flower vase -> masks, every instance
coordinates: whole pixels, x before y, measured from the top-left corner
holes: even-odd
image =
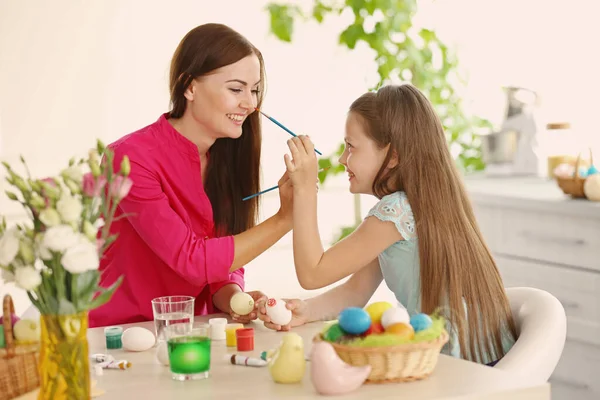
[[[88,312],[82,312],[74,315],[41,315],[41,341],[39,365],[40,381],[40,388],[38,400],[88,400],[91,396],[89,362],[87,334],[88,324]]]

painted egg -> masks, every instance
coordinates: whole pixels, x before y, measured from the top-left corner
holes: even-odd
[[[341,312],[338,319],[340,327],[346,332],[350,334],[358,335],[363,333],[367,331],[371,325],[371,318],[369,314],[363,309],[358,307],[348,307]]]
[[[122,335],[122,340],[123,348],[130,351],[145,351],[153,347],[155,343],[155,337],[153,333],[147,329],[140,327],[132,327],[125,330]]]
[[[254,308],[254,300],[250,294],[243,292],[238,292],[232,296],[230,302],[230,306],[233,312],[241,316],[248,315]]]
[[[406,309],[402,307],[394,307],[396,308],[391,308],[385,311],[382,316],[381,321],[382,326],[387,329],[387,327],[393,324],[398,323],[404,323],[409,324],[410,318],[408,313]]]
[[[383,333],[385,330],[381,324],[382,323],[378,323],[372,322],[371,326],[369,328],[365,333],[365,335],[378,334]]]
[[[387,327],[385,332],[397,335],[403,338],[410,340],[414,338],[415,333],[413,328],[410,324],[404,323],[394,323]]]
[[[330,327],[329,328],[324,335],[324,339],[329,342],[335,342],[340,338],[345,335],[345,333],[342,329],[339,324],[335,324]]]
[[[372,323],[380,323],[383,313],[387,310],[394,307],[393,305],[387,302],[381,301],[382,302],[377,302],[370,304],[366,307],[365,306],[365,311],[370,315]]]
[[[429,328],[432,324],[432,320],[430,316],[426,314],[422,313],[421,313],[411,316],[410,320],[410,324],[416,332],[418,332]]]
[[[595,174],[599,172],[595,166],[593,165],[591,165],[587,171],[587,175],[589,176],[590,175]]]
[[[270,318],[272,323],[283,326],[286,325],[290,322],[292,318],[292,314],[291,310],[287,309],[285,301],[280,299],[270,298],[266,304],[266,313]]]

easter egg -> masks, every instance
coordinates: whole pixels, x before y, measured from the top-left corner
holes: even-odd
[[[410,320],[409,314],[405,308],[401,307],[394,307],[396,308],[391,308],[385,311],[382,316],[381,321],[382,326],[387,329],[387,327],[393,324],[398,323],[404,323],[409,324]]]
[[[15,327],[14,326],[20,319],[16,314],[12,313],[10,316],[11,322],[11,326]],[[4,317],[3,315],[1,321],[0,319],[0,324],[2,324],[2,321]]]
[[[593,165],[591,165],[587,171],[587,175],[589,176],[590,175],[595,174],[599,172],[595,166]]]
[[[376,322],[378,323],[372,322],[371,326],[369,328],[365,333],[365,335],[378,334],[383,333],[385,330],[381,324],[382,323]]]
[[[432,324],[432,320],[430,316],[426,314],[422,313],[421,313],[411,316],[410,320],[410,324],[416,332],[418,332],[429,328]]]
[[[36,321],[29,319],[21,319],[16,322],[13,328],[13,335],[17,341],[28,342],[39,342],[41,334],[41,330],[40,325]]]
[[[405,323],[395,323],[388,326],[385,331],[387,333],[391,333],[410,340],[414,338],[414,331],[413,327],[409,324]]]
[[[145,351],[151,348],[155,345],[155,337],[153,333],[149,330],[145,328],[139,327],[130,327],[125,330],[122,335],[122,340],[123,348],[130,351]]]
[[[230,306],[233,312],[241,316],[248,315],[254,308],[254,300],[250,294],[243,292],[238,292],[231,297],[230,302]]]
[[[266,313],[270,318],[272,323],[283,326],[288,324],[292,318],[292,314],[291,310],[287,309],[285,301],[281,300],[282,299],[269,298],[266,304]]]
[[[381,301],[382,302],[377,302],[370,304],[366,307],[365,306],[365,311],[370,315],[372,323],[380,323],[383,313],[387,310],[394,307],[393,305],[387,302]]]
[[[345,333],[342,329],[339,324],[334,324],[329,327],[329,328],[324,335],[324,339],[329,342],[335,342],[340,338],[345,335]]]
[[[340,327],[347,333],[356,335],[361,334],[367,331],[371,324],[371,318],[369,314],[363,309],[358,307],[348,307],[341,312],[338,319]]]

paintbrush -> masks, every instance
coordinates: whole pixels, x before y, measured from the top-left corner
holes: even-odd
[[[244,201],[245,201],[255,197],[266,193],[276,189],[280,186],[277,185],[262,191],[246,197],[241,200]],[[317,172],[321,172],[326,170],[330,168],[328,167],[326,168],[321,169]]]
[[[294,137],[298,136],[278,121],[265,113],[258,108],[254,109],[259,112],[274,123],[287,132]],[[322,153],[315,148],[314,150],[317,154],[322,155]]]

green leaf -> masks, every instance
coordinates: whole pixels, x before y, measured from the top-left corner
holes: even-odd
[[[319,169],[330,168],[332,167],[332,162],[330,158],[320,158],[318,161],[318,165]],[[322,172],[327,172],[325,171],[324,171]]]
[[[89,309],[89,305],[92,300],[94,295],[98,289],[98,284],[100,276],[99,272],[96,269],[79,274],[73,275],[75,282],[75,297],[77,300],[76,305],[77,311],[83,311]]]
[[[312,15],[315,20],[319,23],[322,23],[324,19],[325,14],[331,12],[332,8],[328,6],[326,6],[320,1],[316,1],[314,6],[313,9]]]
[[[271,32],[280,40],[286,42],[291,42],[293,31],[294,19],[294,15],[299,13],[298,8],[286,5],[280,5],[272,3],[267,6],[267,8],[270,14],[270,24]]]
[[[100,294],[90,302],[89,306],[89,310],[97,308],[106,303],[112,296],[114,292],[123,281],[123,276],[120,276],[115,283],[108,288],[102,289]]]
[[[364,28],[363,28],[362,24],[358,24],[354,23],[356,24],[351,25],[339,35],[339,42],[346,45],[350,49],[354,49],[358,40],[364,36],[365,36]]]
[[[58,313],[61,315],[70,315],[78,313],[74,305],[69,301],[64,298],[60,298],[59,300],[58,307]]]

